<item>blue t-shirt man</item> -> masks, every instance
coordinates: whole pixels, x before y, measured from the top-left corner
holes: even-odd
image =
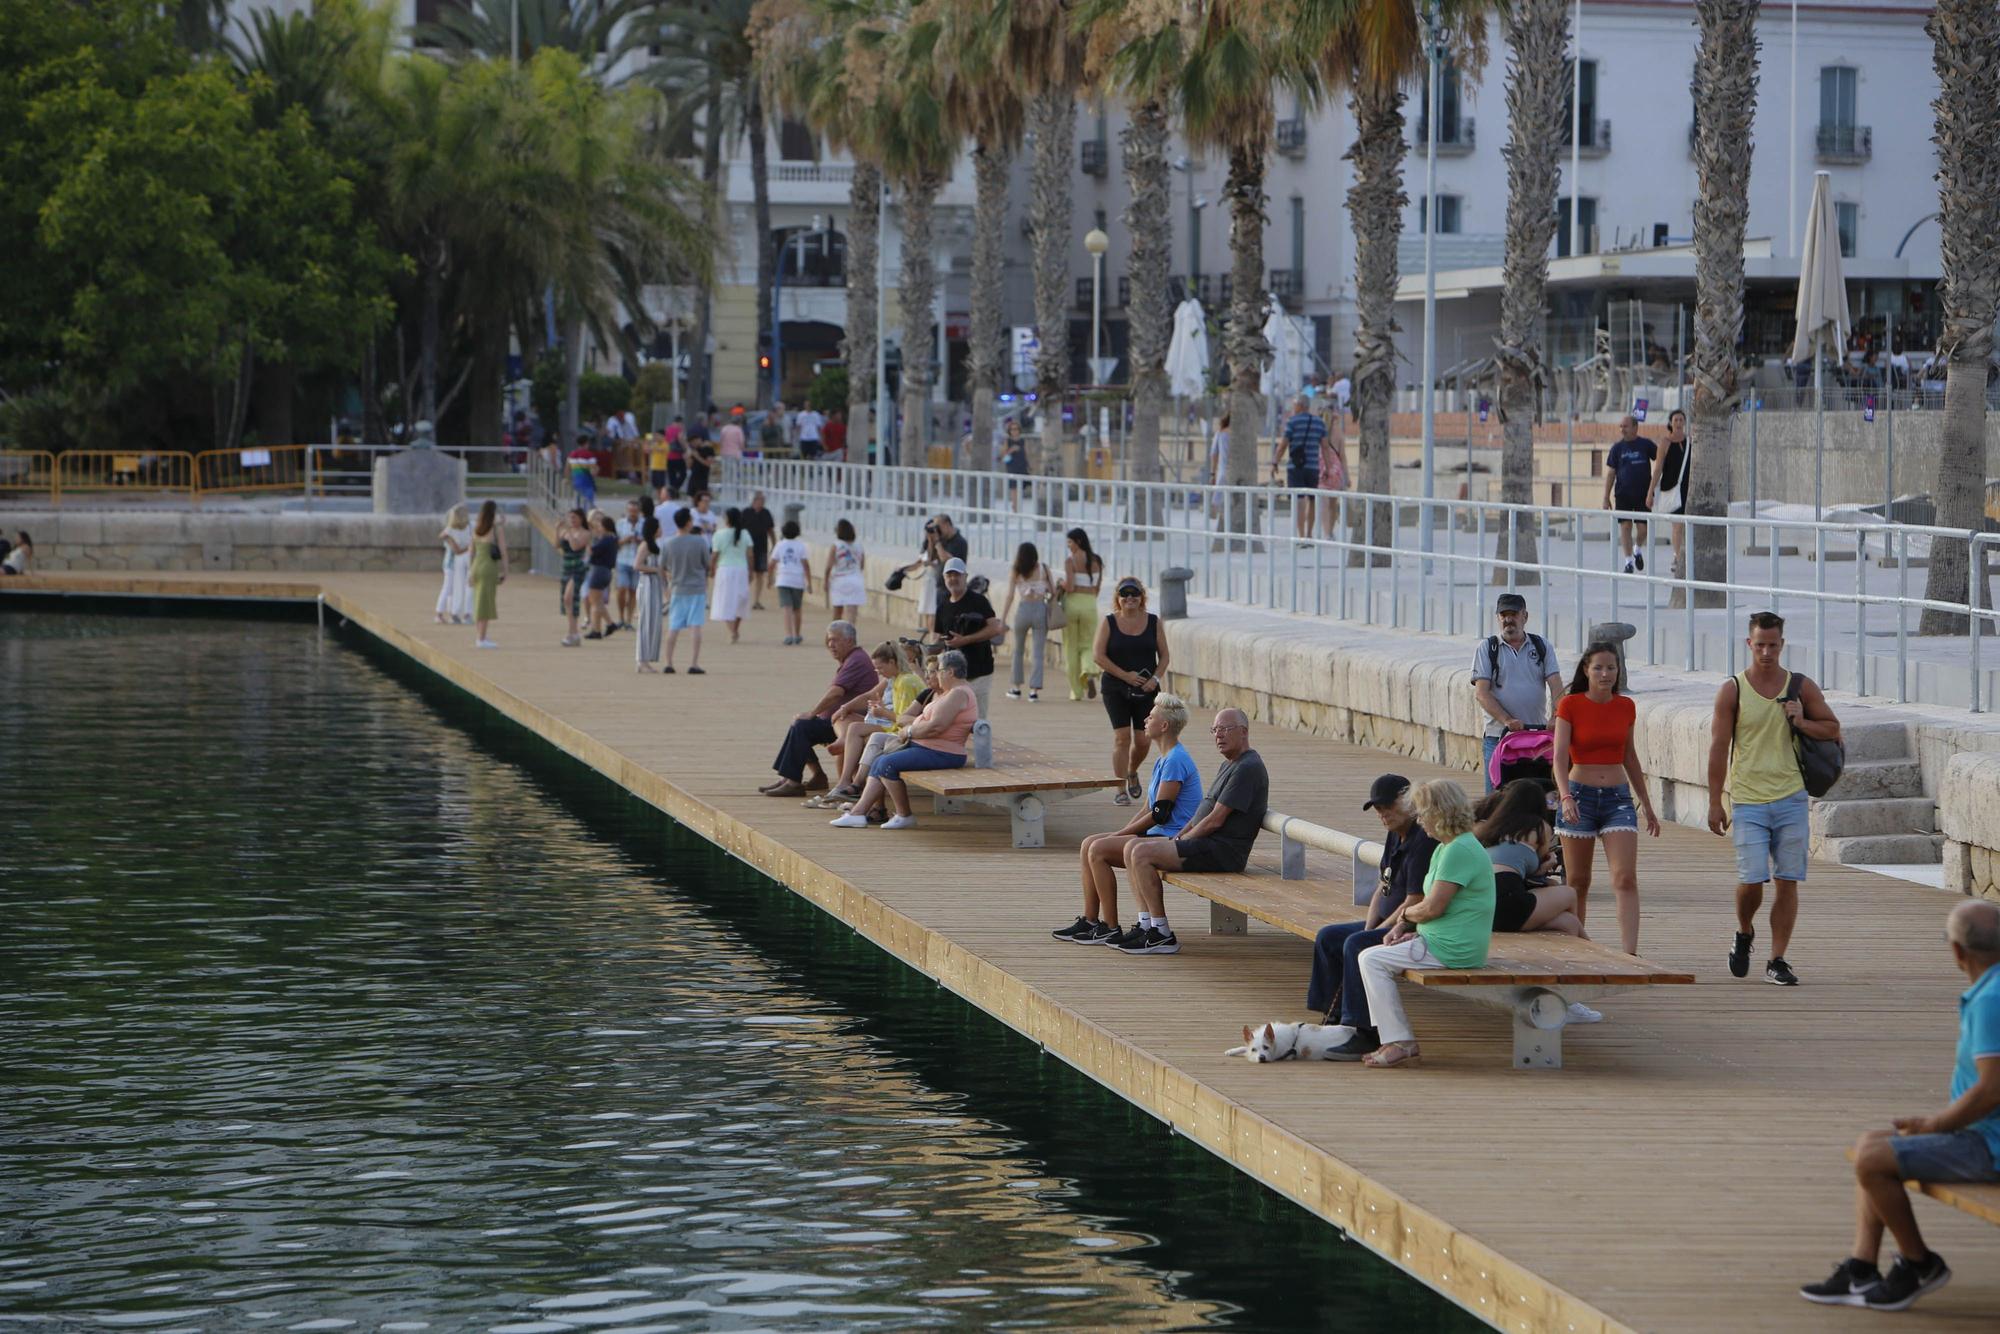
[[[1320,466],[1320,448],[1328,433],[1325,422],[1311,412],[1298,412],[1287,421],[1284,432],[1288,457],[1289,483],[1295,487],[1316,485]]]
[[[1606,457],[1606,469],[1612,475],[1614,496],[1618,509],[1644,510],[1651,485],[1652,465],[1657,455],[1657,445],[1643,437],[1615,442]]]
[[[1978,1082],[1977,1060],[2000,1057],[2000,965],[1988,969],[1960,997],[1961,1022],[1956,1057],[1950,1089],[1952,1100],[1956,1101]],[[1984,1139],[1996,1169],[2000,1169],[2000,1111],[1995,1111],[1967,1128]]]
[[[1164,782],[1177,781],[1181,784],[1167,822],[1154,824],[1145,832],[1152,836],[1176,836],[1193,817],[1202,800],[1202,785],[1198,767],[1184,746],[1177,741],[1172,748],[1156,760],[1151,770],[1146,797],[1149,805],[1157,800],[1159,789]]]

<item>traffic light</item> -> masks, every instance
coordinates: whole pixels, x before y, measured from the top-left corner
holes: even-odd
[[[759,370],[768,372],[771,367],[771,357],[767,354],[759,356]]]

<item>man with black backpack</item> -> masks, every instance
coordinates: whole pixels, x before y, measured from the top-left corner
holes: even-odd
[[[1471,677],[1479,706],[1488,716],[1483,742],[1482,777],[1487,790],[1492,790],[1491,761],[1498,744],[1508,733],[1529,729],[1545,729],[1565,686],[1554,650],[1542,637],[1527,632],[1527,603],[1522,595],[1508,591],[1499,595],[1494,607],[1500,630],[1476,647]]]
[[[1721,685],[1714,705],[1708,771],[1708,826],[1713,833],[1732,835],[1738,866],[1736,901],[1738,928],[1727,962],[1733,977],[1747,976],[1756,915],[1768,880],[1775,886],[1770,917],[1772,954],[1764,978],[1775,985],[1796,986],[1799,980],[1784,957],[1798,916],[1798,885],[1806,879],[1809,838],[1809,796],[1822,793],[1838,775],[1841,760],[1840,725],[1815,682],[1782,666],[1784,619],[1772,611],[1751,614],[1747,642],[1751,667]]]

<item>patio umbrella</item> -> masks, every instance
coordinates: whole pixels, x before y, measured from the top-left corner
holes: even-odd
[[[1190,298],[1183,301],[1175,311],[1172,334],[1164,362],[1171,393],[1178,398],[1198,398],[1206,393],[1209,356],[1204,311],[1199,301]]]
[[[1803,241],[1803,254],[1796,309],[1797,331],[1792,354],[1794,362],[1809,355],[1813,359],[1817,440],[1815,466],[1815,521],[1822,517],[1824,421],[1822,349],[1840,356],[1852,325],[1844,283],[1838,227],[1830,192],[1830,173],[1820,170],[1816,175]]]
[[[1267,321],[1261,331],[1271,348],[1271,359],[1261,375],[1260,390],[1269,399],[1275,400],[1298,394],[1304,387],[1309,353],[1309,343],[1297,320],[1287,315],[1276,298],[1271,297]]]

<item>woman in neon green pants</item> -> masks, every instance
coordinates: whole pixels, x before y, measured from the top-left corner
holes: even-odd
[[[1095,628],[1099,619],[1098,610],[1103,561],[1093,550],[1087,533],[1080,526],[1067,532],[1067,552],[1061,584],[1065,622],[1062,637],[1070,700],[1078,701],[1096,696],[1096,674],[1093,656]]]

